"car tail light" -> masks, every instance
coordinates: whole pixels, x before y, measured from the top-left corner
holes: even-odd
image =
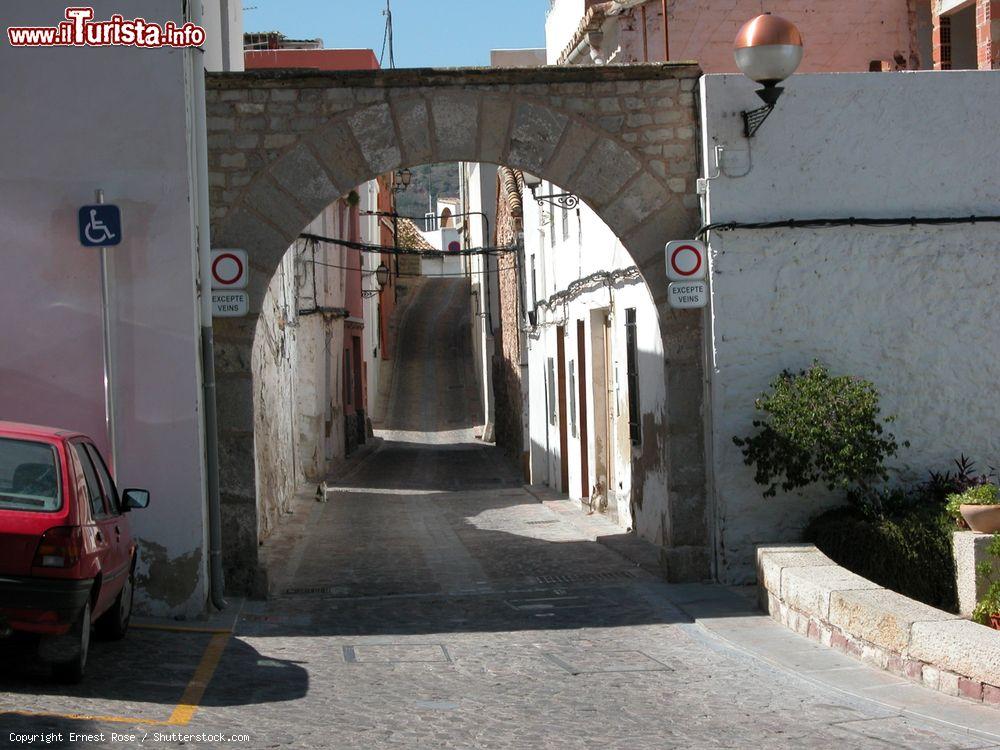
[[[74,566],[80,559],[82,553],[83,541],[82,530],[78,527],[55,527],[45,532],[40,541],[34,559],[33,566],[51,568],[69,568]]]

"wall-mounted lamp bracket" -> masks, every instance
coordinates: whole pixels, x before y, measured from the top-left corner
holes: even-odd
[[[579,205],[580,199],[575,195],[571,193],[558,193],[538,196],[532,190],[532,196],[536,201],[539,206],[544,206],[546,202],[552,205],[567,209],[571,209],[575,208]]]
[[[784,90],[781,86],[766,85],[755,92],[765,105],[753,110],[746,110],[741,112],[744,125],[744,136],[750,138],[754,136],[774,109],[777,102]]]
[[[744,124],[744,136],[751,139],[763,124],[774,109],[774,105],[766,105],[756,109],[741,112]]]

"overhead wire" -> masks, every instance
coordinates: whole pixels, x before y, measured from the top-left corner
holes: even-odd
[[[829,228],[840,227],[890,227],[923,225],[942,226],[962,224],[993,223],[1000,223],[1000,215],[988,215],[982,216],[970,215],[950,217],[915,217],[869,218],[857,217],[806,219],[788,219],[763,222],[718,222],[702,226],[696,235],[701,238],[711,231],[731,231],[745,229],[749,230],[786,228],[791,229]]]
[[[340,246],[368,253],[396,255],[416,255],[429,258],[460,256],[495,256],[512,252],[516,252],[516,247],[494,247],[476,248],[453,251],[441,251],[378,245],[335,238],[309,233],[300,233],[299,238],[315,242]]]

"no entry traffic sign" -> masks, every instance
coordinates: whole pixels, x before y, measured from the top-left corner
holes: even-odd
[[[225,249],[212,251],[212,289],[245,289],[247,285],[247,251],[236,249]]]
[[[705,279],[707,270],[706,249],[702,242],[695,240],[684,240],[668,242],[665,249],[665,257],[668,279],[672,281],[688,281]]]

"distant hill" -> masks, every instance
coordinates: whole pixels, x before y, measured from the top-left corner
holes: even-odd
[[[460,197],[460,172],[458,163],[445,163],[419,166],[411,169],[413,176],[409,189],[397,195],[397,210],[400,215],[421,217],[428,212],[429,198],[436,202],[438,197]]]

